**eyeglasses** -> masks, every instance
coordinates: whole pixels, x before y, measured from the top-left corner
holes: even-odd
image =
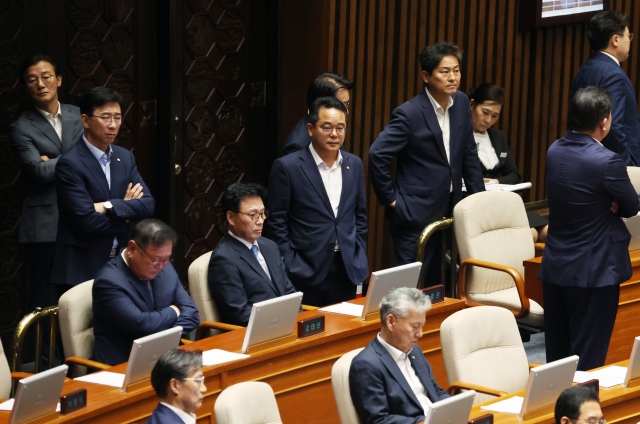
[[[325,135],[330,135],[333,133],[334,129],[338,135],[345,135],[346,131],[346,127],[342,126],[340,126],[336,128],[334,128],[330,126],[324,126],[323,125],[322,130]]]
[[[95,115],[90,115],[88,116],[95,117],[96,117],[102,120],[105,124],[109,124],[112,120],[116,124],[120,124],[122,121],[122,116],[120,115],[113,116],[107,115],[99,115],[101,116]]]
[[[603,418],[599,419],[594,417],[583,421],[588,424],[606,424],[606,419]],[[577,419],[573,419],[572,422],[576,422],[580,420]]]
[[[628,35],[630,41],[634,40],[633,39],[633,33],[629,32]],[[623,37],[626,35],[623,33],[621,34],[617,34],[618,36]]]
[[[41,80],[43,84],[47,84],[53,80],[55,76],[49,75],[45,75],[41,77],[30,77],[27,81],[27,85],[30,86],[34,86],[39,82],[37,81]]]
[[[136,243],[136,244],[140,249],[141,251],[145,253],[145,254],[152,263],[152,265],[156,266],[159,265],[163,266],[172,259],[170,258],[165,260],[157,259],[153,259],[141,246]]]
[[[261,212],[249,212],[251,213],[238,212],[238,213],[246,215],[255,223],[256,222],[261,218],[264,220],[266,220],[269,214],[270,213],[266,210],[265,210]]]
[[[184,378],[181,380],[191,381],[195,381],[200,383],[198,384],[203,384],[205,380],[205,377],[203,376],[195,378]]]

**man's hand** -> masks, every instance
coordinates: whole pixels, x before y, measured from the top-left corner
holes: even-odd
[[[170,305],[170,307],[176,311],[178,318],[180,315],[180,310],[177,306],[173,305]]]
[[[106,210],[104,206],[104,202],[100,202],[98,203],[94,203],[94,207],[97,213],[106,214]]]
[[[138,199],[142,197],[143,197],[143,193],[142,189],[143,187],[138,183],[134,186],[132,188],[132,183],[129,183],[127,189],[125,193],[124,199],[125,201]]]
[[[499,180],[495,179],[487,178],[483,178],[484,183],[490,183],[499,184]]]
[[[614,200],[615,201],[612,201],[611,207],[610,209],[612,213],[617,213],[619,206],[618,202]]]
[[[389,206],[392,208],[395,208],[396,204],[396,203],[395,199]]]
[[[47,157],[49,156],[43,155],[40,156],[42,160],[46,162],[46,161],[51,160]]]

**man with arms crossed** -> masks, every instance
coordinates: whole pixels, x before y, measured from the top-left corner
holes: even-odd
[[[431,307],[430,298],[416,288],[397,288],[389,292],[380,303],[381,332],[353,359],[349,374],[349,381],[351,397],[361,423],[416,423],[425,421],[425,410],[430,404],[449,397],[445,390],[439,387],[435,380],[430,366],[417,343],[423,332],[423,327],[426,321],[426,313]]]
[[[612,97],[604,88],[588,87],[577,91],[569,103],[568,130],[564,137],[554,142],[547,152],[546,169],[547,192],[549,207],[549,230],[538,278],[543,282],[544,309],[544,322],[547,361],[551,362],[572,355],[580,356],[578,369],[584,371],[604,365],[616,317],[619,299],[620,284],[631,277],[632,271],[628,249],[630,235],[621,217],[635,216],[639,209],[639,199],[629,179],[624,161],[619,155],[604,147],[600,141],[608,134],[611,123]]]

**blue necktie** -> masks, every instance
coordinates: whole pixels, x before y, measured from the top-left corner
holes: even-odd
[[[253,245],[252,244],[251,249],[256,259],[259,263],[259,257],[258,253],[259,249],[257,245]]]

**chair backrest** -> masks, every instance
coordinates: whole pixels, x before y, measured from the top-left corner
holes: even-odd
[[[535,257],[535,250],[523,202],[520,196],[515,193],[499,191],[487,191],[471,195],[459,202],[454,209],[455,234],[461,261],[471,258],[492,262],[513,267],[524,276],[524,259]],[[513,287],[515,283],[507,273],[475,267],[468,271],[466,286],[467,294],[485,294]]]
[[[503,307],[489,306],[481,306],[458,311],[443,321],[440,329],[441,347],[449,384],[459,381],[476,384],[503,391],[512,392],[525,389],[529,375],[527,358],[513,313]],[[477,393],[474,404],[495,398],[491,396]]]
[[[640,167],[637,167],[627,166],[627,170],[629,178],[637,193],[638,194],[640,195]]]
[[[340,421],[341,424],[359,424],[360,422],[353,404],[350,393],[349,380],[349,372],[352,361],[355,356],[363,350],[363,348],[359,348],[346,353],[334,363],[332,368],[331,379],[334,397],[336,404]]]
[[[210,292],[208,282],[208,271],[210,259],[212,253],[211,251],[202,255],[192,262],[188,270],[188,281],[190,294],[198,310],[201,321],[209,321],[220,322],[220,315],[217,306]],[[211,335],[222,333],[222,330],[209,329]]]
[[[12,385],[11,374],[8,361],[3,348],[2,343],[0,343],[0,399],[8,400],[10,397],[11,387]]]
[[[93,280],[89,280],[78,285],[70,289],[59,298],[58,309],[60,332],[63,344],[65,358],[72,356],[88,359],[92,358],[94,346],[93,318],[92,303],[92,292]],[[85,367],[77,366],[73,366],[71,372],[71,376],[74,377],[84,375],[87,371]]]
[[[214,411],[216,423],[221,424],[233,424],[237,423],[250,424],[282,424],[278,407],[273,390],[269,384],[262,382],[241,382],[224,389],[220,394],[217,399],[214,406]]]

